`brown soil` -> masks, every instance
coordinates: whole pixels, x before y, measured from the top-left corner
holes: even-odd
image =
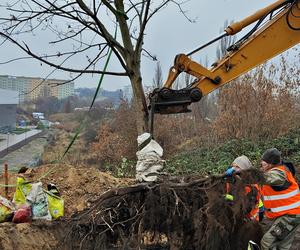
[[[243,218],[247,209],[247,204],[238,190],[243,190],[242,183],[238,182],[237,186],[237,195],[239,202],[230,204],[224,200],[224,179],[219,177],[206,178],[194,177],[186,179],[167,179],[159,183],[150,185],[144,184],[137,184],[131,179],[118,179],[92,168],[61,165],[45,165],[40,168],[31,170],[26,174],[31,180],[36,180],[45,174],[50,173],[41,180],[45,185],[50,182],[56,184],[65,201],[66,217],[60,220],[51,222],[39,221],[21,224],[5,223],[0,224],[0,249],[7,250],[13,249],[17,250],[30,249],[34,250],[55,249],[69,250],[78,249],[90,250],[95,249],[155,249],[229,249],[245,249],[246,242],[250,239],[260,240],[261,234],[259,224],[246,222]],[[298,237],[292,249],[297,250],[300,237]],[[10,176],[10,183],[14,183],[16,174]],[[0,183],[4,183],[2,176]],[[14,189],[10,189],[11,196]]]
[[[58,243],[61,238],[61,235],[64,235],[64,231],[61,225],[54,222],[50,222],[42,221],[43,222],[26,223],[18,224],[8,223],[4,223],[0,224],[0,249],[3,250],[48,250],[57,249]]]
[[[57,186],[65,202],[65,216],[67,217],[90,206],[102,193],[114,187],[127,186],[136,182],[131,179],[121,178],[123,179],[115,178],[108,173],[101,172],[94,168],[90,168],[82,166],[80,167],[75,167],[70,165],[58,164],[49,165],[45,165],[38,168],[29,169],[25,175],[29,181],[37,181],[40,177],[44,177],[41,180],[45,187],[45,189],[48,183],[52,183]],[[11,184],[15,184],[17,174],[14,173],[10,173],[9,182]],[[11,198],[14,192],[14,188],[9,188],[9,197]],[[4,183],[3,175],[0,178],[0,183]],[[4,194],[4,188],[0,188],[1,194]],[[48,176],[42,176],[46,174]]]
[[[57,249],[63,240],[65,236],[66,229],[65,228],[67,224],[65,220],[77,212],[87,208],[106,191],[116,187],[127,186],[134,184],[135,180],[123,178],[121,179],[115,178],[108,173],[104,173],[94,168],[90,168],[82,166],[76,167],[70,165],[58,164],[52,165],[45,165],[38,168],[27,170],[25,175],[29,181],[37,181],[40,177],[44,177],[41,179],[46,189],[47,183],[52,183],[57,186],[65,202],[65,218],[61,220],[49,222],[45,221],[38,221],[31,223],[16,224],[10,223],[4,223],[0,224],[0,249],[7,250],[26,250]],[[15,184],[17,175],[16,173],[9,173],[9,184]],[[9,198],[12,198],[15,190],[12,186],[9,189]],[[5,195],[5,189],[0,187],[0,194]],[[4,179],[2,175],[0,177],[0,183],[4,185]]]

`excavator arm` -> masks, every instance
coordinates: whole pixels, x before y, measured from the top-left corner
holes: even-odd
[[[202,97],[228,83],[239,76],[299,43],[300,43],[300,0],[280,0],[259,11],[239,22],[232,24],[226,28],[224,34],[186,55],[181,53],[175,57],[174,66],[170,69],[168,77],[162,88],[154,90],[150,96],[151,124],[151,130],[153,130],[153,125],[154,113],[167,114],[176,113],[189,112],[188,106],[193,102],[200,101]],[[223,58],[217,62],[209,69],[190,59],[189,56],[223,37],[236,34],[244,28],[257,21],[253,29],[241,39],[229,48],[227,49],[228,53]],[[172,89],[173,83],[181,72],[185,72],[197,78],[190,87],[178,90]]]

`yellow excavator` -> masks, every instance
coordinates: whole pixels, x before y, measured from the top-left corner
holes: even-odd
[[[174,65],[170,68],[168,77],[162,88],[155,89],[150,95],[150,103],[149,107],[151,115],[151,134],[153,134],[153,122],[155,113],[166,114],[190,112],[188,106],[194,102],[200,101],[202,97],[217,89],[246,72],[272,58],[290,48],[300,43],[300,0],[279,0],[242,20],[232,24],[226,28],[223,34],[187,54],[180,54],[175,57]],[[228,53],[223,58],[217,62],[209,69],[194,61],[188,58],[193,54],[221,39],[225,37],[234,35],[253,23],[256,23],[249,32],[227,49]],[[172,85],[181,72],[185,72],[197,78],[190,86],[179,90],[172,89]]]

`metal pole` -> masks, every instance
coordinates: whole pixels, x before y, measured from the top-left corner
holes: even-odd
[[[8,164],[6,161],[4,164],[4,171],[5,187],[5,196],[8,200]]]

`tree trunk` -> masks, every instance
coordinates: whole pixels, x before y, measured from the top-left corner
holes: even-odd
[[[133,91],[134,105],[136,117],[136,121],[137,131],[139,135],[145,132],[149,132],[149,118],[146,100],[144,92],[142,83],[142,79],[139,66],[137,63],[136,65],[133,69],[132,73],[130,76],[131,83]]]

